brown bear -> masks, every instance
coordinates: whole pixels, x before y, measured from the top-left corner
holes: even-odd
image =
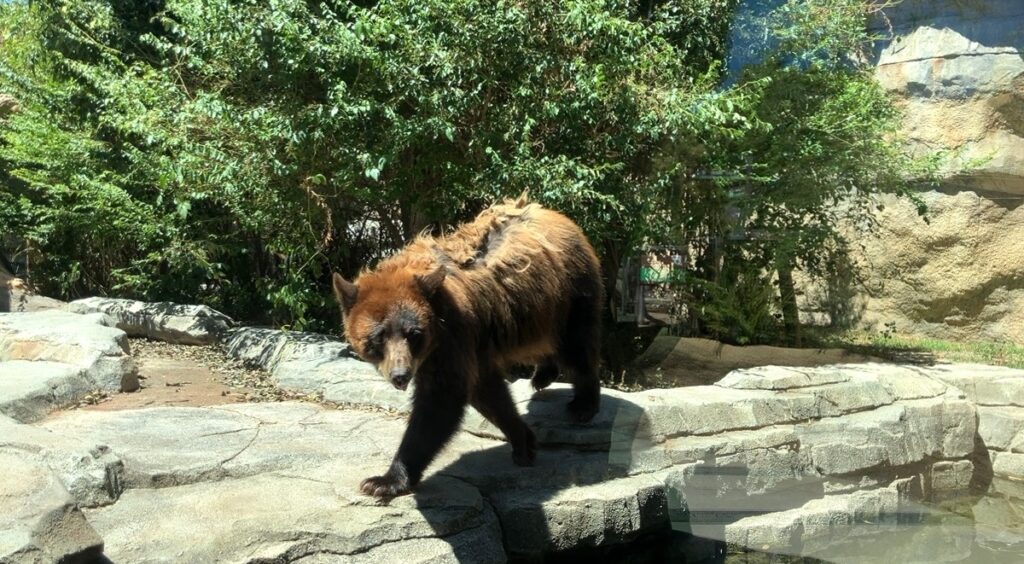
[[[509,364],[536,364],[532,385],[539,390],[551,385],[561,368],[573,376],[574,395],[567,408],[574,421],[588,422],[599,409],[600,389],[598,374],[600,323],[603,289],[599,259],[580,227],[565,216],[522,198],[491,207],[447,236],[421,236],[371,271],[363,271],[353,284],[335,273],[332,284],[342,312],[346,338],[360,357],[373,364],[396,387],[403,390],[414,380],[414,399],[409,423],[393,462],[385,475],[365,479],[359,487],[366,495],[393,496],[409,492],[421,479],[425,469],[460,426],[467,401],[502,431],[511,444],[516,465],[532,465],[536,454],[536,437],[517,412],[503,374]]]

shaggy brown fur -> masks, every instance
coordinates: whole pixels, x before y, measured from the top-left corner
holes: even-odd
[[[373,364],[400,390],[415,380],[413,408],[408,428],[388,473],[364,481],[361,487],[366,494],[388,496],[407,492],[422,478],[422,472],[459,426],[467,401],[503,431],[513,447],[513,461],[521,465],[532,464],[536,451],[535,436],[516,411],[504,379],[504,369],[511,364],[536,364],[533,386],[541,390],[556,378],[560,367],[573,374],[575,397],[567,407],[576,421],[589,421],[598,410],[600,394],[597,372],[600,312],[603,296],[599,262],[591,245],[576,224],[562,215],[521,198],[488,209],[450,235],[439,237],[420,236],[397,254],[381,262],[374,271],[364,271],[353,284],[334,274],[334,289],[342,310],[348,340],[360,356]]]

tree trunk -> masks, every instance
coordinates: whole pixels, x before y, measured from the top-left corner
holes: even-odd
[[[777,269],[784,328],[788,341],[795,346],[801,346],[801,339],[799,321],[799,312],[796,299],[796,291],[792,273],[792,263],[786,259],[779,262]]]

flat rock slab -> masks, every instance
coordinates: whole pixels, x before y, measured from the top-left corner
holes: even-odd
[[[0,482],[0,562],[30,563],[91,561],[99,556],[103,548],[103,541],[78,508],[75,501],[46,463],[25,453],[0,446],[0,465],[4,470],[4,478]]]
[[[212,344],[234,323],[229,317],[211,308],[201,305],[185,305],[168,302],[156,302],[152,303],[130,300],[99,297],[93,297],[72,302],[67,305],[67,310],[75,313],[86,314],[101,313],[113,319],[117,327],[131,336],[145,337],[177,344]]]
[[[164,407],[117,411],[83,411],[65,412],[32,428],[81,444],[106,448],[117,454],[125,467],[118,481],[125,488],[161,488],[252,476],[270,472],[285,472],[293,475],[335,463],[347,465],[344,473],[363,478],[384,472],[397,448],[406,426],[406,419],[397,416],[361,411],[328,409],[316,404],[296,402],[237,404],[207,407]],[[493,449],[504,465],[511,468],[511,449],[505,443],[459,434],[433,465],[433,469],[450,463],[465,453]]]
[[[679,337],[661,334],[657,336],[645,352],[635,361],[635,365],[644,371],[647,380],[666,387],[705,385],[713,384],[732,371],[767,365],[775,365],[807,367],[840,363],[868,362],[874,359],[841,349],[808,349],[756,345],[752,346],[735,346],[708,339]]]
[[[931,376],[961,390],[969,400],[983,406],[1011,406],[1024,407],[1024,370],[1004,367],[972,364],[952,364],[933,367],[928,371]]]
[[[270,471],[294,470],[324,463],[330,460],[352,458],[377,471],[385,469],[396,443],[388,442],[379,447],[378,438],[398,439],[404,429],[405,420],[356,411],[328,410],[314,404],[292,402],[271,404],[242,404],[213,407],[163,407],[109,412],[89,411],[68,412],[43,423],[42,428],[60,435],[99,445],[109,445],[125,462],[124,484],[130,488],[166,487],[234,477],[244,477]]]
[[[878,396],[882,401],[879,405],[895,400],[928,398],[945,394],[947,387],[942,381],[935,379],[929,368],[925,368],[877,363],[862,363],[858,364],[841,364],[812,367],[790,367],[770,365],[732,371],[714,385],[736,389],[787,391],[807,389],[849,391],[865,387],[884,390],[890,399],[885,401],[885,396]]]
[[[987,448],[997,450],[1024,453],[1024,407],[1008,406],[979,406],[978,410],[979,426],[979,435]]]
[[[941,382],[916,372],[895,367],[892,374],[885,373],[884,365],[867,364],[801,369],[774,367],[735,371],[717,385],[651,390],[629,393],[603,389],[601,410],[590,423],[582,425],[569,422],[565,406],[572,397],[571,386],[557,383],[540,392],[534,392],[528,380],[520,380],[510,385],[513,397],[525,419],[534,429],[541,444],[572,445],[584,448],[607,448],[610,444],[643,436],[654,443],[680,436],[707,435],[840,416],[878,408],[902,401],[945,397],[950,388]],[[470,432],[485,437],[502,439],[500,431],[476,412],[469,411],[463,427]],[[957,393],[948,399],[966,405]]]
[[[1020,481],[1024,475],[1024,454],[993,451],[989,453],[992,463],[992,470],[995,476],[1012,480],[1016,480]]]
[[[476,488],[463,480],[441,475],[431,476],[414,495],[397,498],[386,505],[357,493],[360,480],[385,470],[405,426],[403,419],[378,413],[331,410],[314,404],[294,403],[244,404],[205,408],[172,407],[113,412],[69,412],[46,422],[37,430],[88,444],[108,444],[124,464],[120,484],[127,489],[115,504],[86,512],[90,521],[107,542],[106,555],[116,561],[147,562],[174,561],[292,561],[342,555],[365,562],[369,550],[379,557],[404,555],[402,561],[461,561],[502,562],[505,558],[497,517]],[[461,435],[437,463],[450,465],[462,452],[493,449],[511,466],[511,452],[505,444]]]
[[[169,407],[113,412],[68,412],[45,422],[37,430],[85,444],[107,445],[123,464],[118,483],[126,490],[115,504],[86,512],[107,543],[107,555],[116,561],[253,561],[261,558],[291,561],[328,555],[403,554],[408,561],[505,561],[501,530],[514,532],[509,550],[521,557],[576,547],[622,543],[668,527],[664,476],[649,473],[629,476],[603,452],[581,452],[565,449],[542,450],[535,468],[520,468],[512,465],[510,448],[505,443],[461,433],[443,452],[414,496],[397,498],[385,506],[356,492],[360,479],[385,470],[407,423],[404,418],[378,413],[326,409],[314,404],[292,402],[269,404],[243,404],[203,408]]]
[[[397,498],[385,506],[354,493],[363,474],[350,468],[328,467],[300,475],[275,473],[162,489],[129,490],[116,505],[88,512],[89,520],[107,541],[106,556],[117,562],[215,562],[294,561],[321,555],[355,556],[372,550],[404,557],[391,561],[418,561],[417,553],[427,540],[435,562],[458,561],[503,562],[505,558],[495,516],[475,489],[457,480],[438,478],[418,490],[416,495]]]
[[[599,548],[628,543],[646,535],[664,534],[670,530],[669,513],[669,501],[664,472],[611,479],[591,484],[582,484],[550,489],[534,489],[528,488],[496,490],[488,495],[500,519],[505,538],[506,547],[510,554],[521,559],[542,559],[545,554],[570,550]]]

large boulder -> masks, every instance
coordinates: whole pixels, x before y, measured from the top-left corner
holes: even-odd
[[[153,303],[113,298],[93,297],[74,301],[67,305],[68,310],[79,314],[102,313],[113,319],[117,327],[131,336],[143,337],[176,344],[212,344],[233,325],[233,321],[225,315],[204,305],[185,305],[168,302],[157,302]]]
[[[267,370],[275,384],[284,390],[313,395],[334,403],[367,405],[407,413],[411,404],[410,395],[396,389],[382,378],[373,366],[356,358],[349,344],[333,337],[310,333],[243,327],[226,331],[222,342],[227,354],[232,357]]]
[[[66,307],[66,302],[37,294],[22,280],[11,275],[0,267],[0,313],[15,312],[30,312],[60,309]]]
[[[78,315],[58,310],[32,313],[0,313],[0,412],[23,422],[38,420],[54,409],[74,404],[93,392],[107,393],[137,390],[139,386],[136,366],[129,352],[127,337],[123,331],[106,325],[108,320],[101,315]]]
[[[899,101],[906,113],[904,130],[914,148],[948,151],[954,168],[966,167],[933,190],[920,193],[930,211],[927,223],[907,201],[884,200],[877,237],[856,239],[863,248],[855,258],[867,282],[856,303],[860,326],[873,331],[894,327],[897,333],[953,340],[997,340],[1024,343],[1024,205],[1024,119],[1024,13],[1018,0],[906,0],[886,8],[873,30],[890,39],[878,43],[876,77]],[[816,309],[813,291],[806,309]]]
[[[878,21],[877,30],[893,37],[879,45],[876,76],[883,87],[901,97],[908,117],[905,131],[912,142],[927,147],[953,149],[961,164],[980,161],[955,179],[956,187],[1024,196],[1024,33],[1024,12],[1017,0],[985,0],[970,2],[955,0],[906,0],[884,10],[885,18]]]
[[[54,408],[72,405],[95,389],[94,384],[83,376],[83,370],[75,366],[58,362],[13,360],[0,363],[0,412],[19,421],[28,422],[38,420]]]
[[[39,458],[0,446],[0,463],[5,477],[0,482],[0,562],[31,563],[60,562],[92,562],[100,556],[103,548],[103,541],[86,519],[57,476]]]
[[[878,213],[879,229],[877,236],[858,239],[864,250],[854,258],[865,280],[855,308],[860,311],[859,323],[867,330],[878,331],[894,328],[897,335],[927,336],[956,341],[1009,341],[1024,344],[1024,208],[1021,197],[961,191],[949,194],[933,191],[920,194],[929,207],[929,223],[924,222],[910,203],[886,199],[884,209]]]
[[[79,439],[32,425],[21,424],[0,414],[0,450],[10,453],[20,453],[32,459],[44,462],[57,475],[64,486],[81,507],[94,507],[113,503],[123,490],[123,462],[104,443]]]

